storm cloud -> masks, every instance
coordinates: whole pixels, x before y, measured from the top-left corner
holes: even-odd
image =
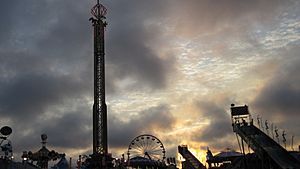
[[[117,147],[126,148],[133,139],[138,136],[142,134],[149,134],[154,135],[158,132],[170,131],[174,127],[176,120],[171,113],[167,105],[158,105],[160,106],[150,108],[142,111],[130,118],[130,120],[126,121],[121,120],[121,118],[116,116],[109,117],[109,132],[112,133],[109,138],[111,147]]]
[[[198,1],[196,0],[182,1],[174,1],[170,4],[168,9],[174,13],[174,17],[172,17],[172,20],[175,25],[175,30],[180,34],[184,36],[190,37],[210,35],[218,34],[220,32],[226,32],[231,35],[240,36],[244,34],[239,31],[247,31],[252,29],[258,24],[264,22],[268,22],[272,23],[274,18],[283,10],[285,6],[289,4],[290,2],[275,0],[256,0],[252,1],[242,0],[226,0],[222,1],[214,0],[206,0]]]
[[[195,103],[201,115],[202,116],[210,120],[209,124],[205,126],[199,130],[197,135],[194,135],[193,139],[198,141],[205,142],[214,148],[218,148],[228,146],[228,141],[223,139],[233,135],[231,124],[230,116],[228,114],[226,108],[228,107],[223,107],[217,104],[219,103],[212,101],[199,101]],[[218,147],[214,146],[218,145]]]
[[[300,128],[297,121],[299,120],[299,111],[300,107],[299,103],[300,97],[300,78],[296,75],[300,72],[299,65],[300,67],[299,51],[298,47],[294,47],[287,49],[282,49],[281,53],[288,59],[281,62],[276,71],[270,79],[265,85],[257,96],[253,102],[255,112],[270,121],[275,123],[280,129],[284,130],[288,130],[289,134],[295,133],[298,138],[300,134],[297,134]]]

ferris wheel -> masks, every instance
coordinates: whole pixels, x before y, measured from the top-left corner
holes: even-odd
[[[156,137],[152,135],[146,134],[138,136],[137,137],[133,139],[129,145],[127,154],[128,156],[128,160],[135,157],[141,157],[149,159],[149,160],[162,161],[165,159],[165,149],[161,141]]]

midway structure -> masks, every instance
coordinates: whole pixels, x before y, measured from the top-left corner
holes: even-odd
[[[300,162],[293,156],[284,148],[275,141],[269,136],[262,131],[253,124],[253,119],[252,119],[247,106],[235,106],[232,103],[231,108],[232,124],[234,132],[241,137],[241,150],[245,156],[244,142],[248,144],[249,146],[261,160],[261,168],[283,169],[300,169]],[[252,168],[246,161],[246,155],[245,158],[245,168]]]
[[[104,34],[105,28],[107,24],[105,21],[105,17],[107,10],[103,5],[99,3],[99,0],[97,0],[97,3],[91,10],[93,17],[89,19],[91,20],[94,28],[94,93],[93,116],[93,152],[89,167],[87,168],[108,168],[110,162],[111,157],[108,153],[107,132],[107,108],[105,100],[105,65],[104,38]]]
[[[183,165],[182,168],[187,169],[187,168],[190,169],[205,169],[205,166],[191,153],[188,149],[187,145],[184,145],[180,146],[179,144],[178,149],[178,151],[182,156],[185,160],[182,164]]]
[[[99,0],[97,0],[97,4],[93,7],[91,11],[94,17],[90,19],[92,21],[94,29],[94,93],[93,116],[93,153],[97,153],[104,154],[108,152],[107,139],[107,108],[105,100],[105,59],[104,54],[105,56],[104,49],[104,29],[106,25],[105,19],[106,9],[103,5],[99,4]]]

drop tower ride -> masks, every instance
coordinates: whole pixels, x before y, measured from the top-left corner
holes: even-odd
[[[109,159],[108,151],[107,134],[107,108],[105,100],[105,61],[104,34],[105,28],[107,24],[105,21],[105,17],[107,10],[103,5],[99,3],[99,0],[97,0],[97,3],[91,10],[93,17],[89,19],[92,21],[94,32],[94,93],[93,116],[93,152],[91,161],[92,165],[92,168],[107,168],[108,163]]]

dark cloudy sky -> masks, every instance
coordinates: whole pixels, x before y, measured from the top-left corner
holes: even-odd
[[[277,125],[282,130],[286,130],[288,140],[294,133],[296,144],[300,143],[300,125],[299,121],[300,99],[300,2],[296,0],[152,0],[103,0],[103,4],[108,8],[106,35],[106,53],[107,97],[109,125],[109,149],[116,157],[127,151],[127,146],[134,137],[146,133],[152,134],[161,139],[166,148],[168,156],[175,156],[176,148],[178,144],[187,144],[201,157],[207,145],[215,152],[228,148],[237,148],[237,143],[231,129],[229,110],[231,103],[249,106],[255,118],[257,114]],[[92,143],[93,63],[93,32],[91,24],[88,20],[91,16],[90,9],[96,1],[68,0],[0,0],[0,126],[8,125],[13,128],[12,140],[16,154],[26,150],[37,150],[40,145],[40,134],[47,133],[49,138],[49,146],[77,159],[78,154],[91,152]]]

